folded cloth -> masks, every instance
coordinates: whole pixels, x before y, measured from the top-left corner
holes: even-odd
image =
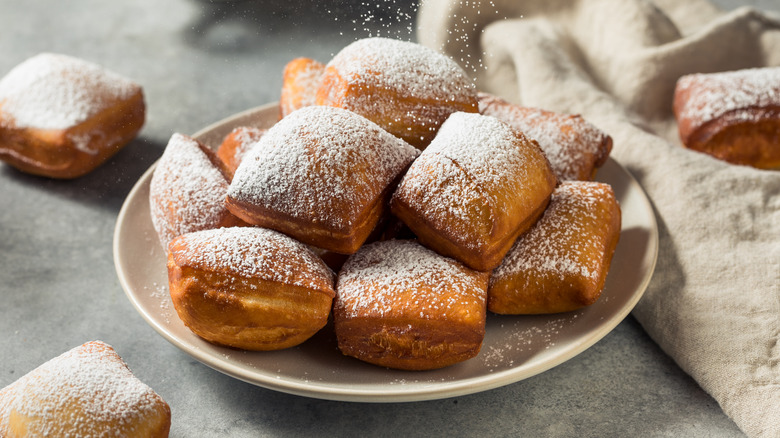
[[[718,402],[726,414],[749,436],[780,436],[780,344],[780,171],[765,171],[729,164],[681,147],[671,109],[675,81],[683,74],[780,65],[780,16],[744,7],[726,13],[704,0],[498,0],[475,2],[456,0],[424,0],[418,12],[418,38],[421,43],[449,54],[477,78],[478,88],[517,103],[568,113],[578,113],[613,137],[613,157],[630,170],[652,200],[659,225],[659,259],[652,282],[632,313],[651,337]]]

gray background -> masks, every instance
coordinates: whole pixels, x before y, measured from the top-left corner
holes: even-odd
[[[100,339],[114,346],[136,376],[156,390],[171,406],[173,417],[171,436],[381,436],[679,436],[698,437],[743,435],[712,399],[649,339],[631,316],[597,344],[570,361],[530,379],[482,393],[437,401],[389,404],[368,404],[322,401],[275,392],[238,381],[206,367],[165,341],[137,315],[118,283],[112,257],[112,237],[117,214],[132,185],[159,156],[172,132],[192,133],[233,113],[278,99],[283,66],[293,57],[306,56],[325,62],[347,43],[365,36],[385,36],[409,39],[413,32],[414,8],[410,0],[376,0],[347,7],[336,1],[201,2],[178,0],[124,0],[32,1],[0,0],[0,77],[26,58],[47,50],[85,58],[139,81],[146,90],[147,122],[139,137],[101,168],[74,181],[56,181],[26,175],[0,163],[0,387],[4,387],[47,360],[85,341]],[[780,1],[717,1],[726,8],[746,4],[780,11]]]

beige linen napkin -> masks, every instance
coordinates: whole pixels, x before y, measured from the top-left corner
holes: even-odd
[[[745,7],[725,14],[704,0],[495,0],[491,1],[427,0],[420,7],[418,18],[418,41],[450,55],[476,76],[479,88],[518,103],[563,112],[578,113],[614,137],[613,157],[629,169],[652,199],[660,229],[660,248],[658,264],[652,282],[633,314],[653,339],[712,396],[745,433],[752,436],[780,436],[780,171],[763,171],[728,164],[680,147],[671,107],[676,78],[686,73],[719,71],[780,64],[780,18]]]

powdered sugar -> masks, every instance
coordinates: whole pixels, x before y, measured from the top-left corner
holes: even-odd
[[[59,54],[43,53],[24,61],[9,72],[0,82],[0,104],[3,114],[0,123],[22,128],[28,127],[45,130],[60,130],[75,126],[119,101],[127,99],[140,90],[138,85],[127,79],[98,65],[79,59]]]
[[[434,101],[449,102],[461,101],[473,98],[475,94],[475,85],[454,61],[438,52],[418,44],[387,38],[374,37],[361,39],[350,44],[340,51],[328,64],[328,68],[337,68],[340,73],[349,83],[366,88],[391,89],[402,98],[426,98]]]
[[[150,206],[152,222],[164,247],[175,237],[188,232],[217,227],[227,211],[224,204],[228,183],[222,173],[212,162],[195,140],[176,132],[171,138],[162,156],[158,162],[150,183]]]
[[[609,137],[597,128],[578,116],[561,114],[539,109],[514,105],[492,96],[480,94],[480,113],[495,117],[531,138],[536,140],[548,159],[553,170],[559,180],[572,180],[589,179],[594,166],[604,160],[609,152]]]
[[[141,423],[148,415],[154,415],[162,401],[153,390],[135,377],[110,346],[99,341],[94,341],[75,348],[45,363],[12,384],[8,406],[9,412],[14,411],[18,414],[36,419],[27,432],[30,436],[64,436],[66,432],[76,433],[80,436],[135,436],[140,431],[134,430],[133,425]],[[111,425],[121,430],[109,430],[107,426]],[[103,435],[91,435],[96,432],[103,432]]]
[[[457,230],[463,245],[471,247],[485,243],[475,237],[490,235],[490,229],[480,231],[480,227],[491,227],[505,210],[507,199],[525,207],[524,211],[533,211],[549,193],[549,166],[541,151],[526,138],[495,118],[471,113],[454,113],[445,122],[430,145],[412,165],[400,184],[395,195],[417,212],[423,212],[427,222],[437,229],[445,227]],[[520,193],[541,193],[540,197],[526,196],[521,198]],[[491,217],[481,217],[487,213]]]
[[[378,317],[414,315],[424,319],[434,318],[457,321],[463,320],[471,309],[484,307],[486,298],[485,274],[470,270],[456,261],[439,255],[414,241],[392,240],[366,245],[350,258],[340,272],[337,282],[337,304],[347,316],[359,314],[363,316],[367,314]]]
[[[201,231],[187,234],[172,245],[171,254],[179,265],[247,278],[258,278],[278,283],[322,290],[331,289],[334,281],[332,272],[307,246],[279,232],[259,227],[233,227]]]
[[[606,243],[603,236],[595,235],[590,230],[603,223],[599,216],[602,209],[601,204],[614,196],[609,185],[600,182],[562,182],[553,193],[549,206],[540,220],[526,233],[518,239],[499,267],[494,272],[490,282],[497,282],[518,272],[530,271],[554,275],[561,278],[573,276],[594,280],[599,274],[601,258],[594,258],[591,254],[603,254],[606,250]]]
[[[693,120],[696,125],[712,120],[732,111],[738,112],[735,116],[750,121],[750,113],[741,110],[759,107],[780,106],[780,66],[769,68],[757,68],[718,73],[685,75],[678,80],[676,93],[688,93],[687,100],[677,116],[681,118]]]
[[[356,114],[335,107],[311,106],[296,111],[281,120],[266,133],[247,155],[236,171],[228,192],[230,198],[284,214],[290,217],[314,222],[339,229],[346,229],[354,225],[354,221],[378,198],[381,193],[418,154],[416,149],[391,135],[370,121]]]

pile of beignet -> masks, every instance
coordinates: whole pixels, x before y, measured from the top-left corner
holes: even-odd
[[[178,316],[196,334],[212,343],[250,350],[273,350],[299,345],[332,321],[340,351],[363,361],[397,369],[422,370],[445,367],[477,356],[483,342],[488,311],[505,314],[563,313],[594,303],[601,292],[620,233],[620,208],[610,185],[589,181],[611,152],[611,138],[581,118],[521,107],[477,91],[465,72],[449,58],[415,43],[370,37],[347,46],[326,65],[304,58],[293,60],[284,71],[279,120],[267,130],[243,125],[229,134],[215,152],[187,135],[174,134],[151,179],[150,200],[152,221],[167,252],[170,293]]]

